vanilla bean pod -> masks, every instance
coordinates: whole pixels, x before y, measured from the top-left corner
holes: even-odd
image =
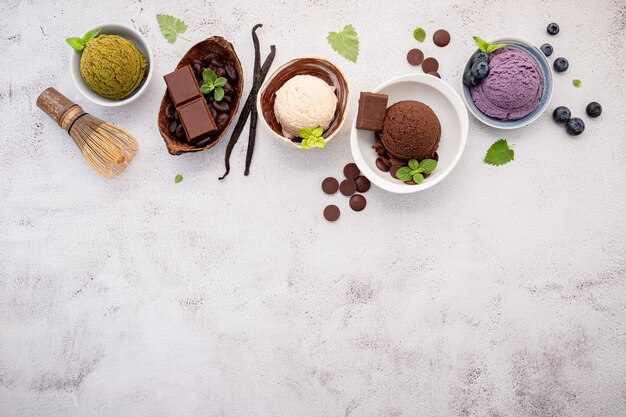
[[[223,176],[219,177],[219,180],[223,180],[230,172],[230,162],[229,162],[232,151],[240,136],[245,126],[247,119],[253,108],[256,110],[256,98],[261,85],[267,75],[275,57],[276,50],[274,45],[271,45],[271,49],[270,53],[265,60],[260,70],[260,77],[257,77],[257,64],[255,61],[255,69],[252,88],[246,101],[233,132],[226,149],[225,158],[225,172]],[[263,25],[257,24],[252,28],[253,42],[256,36],[255,30]],[[258,38],[256,38],[255,47],[255,57],[260,53],[258,45]],[[253,142],[251,146],[255,146]]]

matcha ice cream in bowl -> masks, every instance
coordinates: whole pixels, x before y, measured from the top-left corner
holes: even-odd
[[[82,37],[73,37],[66,40],[72,48],[70,67],[73,80],[80,92],[89,100],[99,105],[111,107],[123,105],[131,102],[138,98],[147,87],[152,75],[152,52],[146,40],[138,31],[127,25],[116,23],[106,23],[97,26],[90,30]]]
[[[528,125],[538,118],[546,109],[551,98],[553,85],[551,67],[546,57],[538,48],[523,40],[512,38],[499,39],[490,43],[474,36],[475,43],[480,48],[474,52],[466,64],[463,74],[463,98],[469,110],[478,120],[491,127],[502,129],[514,129]]]

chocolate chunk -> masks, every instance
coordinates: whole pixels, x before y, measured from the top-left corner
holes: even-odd
[[[187,137],[187,142],[193,144],[205,138],[218,130],[216,124],[208,107],[206,102],[202,96],[197,99],[178,107],[178,112]]]
[[[390,175],[395,179],[397,179],[396,175],[397,171],[402,167],[397,165],[392,165],[389,171]]]
[[[201,96],[200,90],[193,71],[190,65],[186,65],[164,76],[165,81],[167,86],[169,95],[174,105],[177,107]]]
[[[376,167],[380,170],[384,172],[388,172],[390,168],[387,164],[385,164],[382,158],[377,158],[376,161]]]
[[[451,37],[450,38],[450,33],[445,30],[441,29],[436,31],[433,35],[433,41],[437,47],[444,47],[448,45],[450,41]]]
[[[339,188],[341,193],[345,196],[349,196],[353,195],[356,191],[356,185],[354,180],[352,179],[347,179],[343,181],[342,181]]]
[[[360,175],[360,171],[358,167],[355,163],[348,163],[344,168],[343,172],[346,178],[351,179],[355,179]]]
[[[324,215],[325,219],[331,222],[333,222],[337,220],[340,216],[340,212],[339,208],[335,205],[328,205],[324,210]]]
[[[422,68],[425,73],[434,72],[432,71],[437,71],[439,67],[439,63],[438,62],[435,58],[430,57],[425,59],[422,63]]]
[[[361,92],[360,95],[356,123],[356,128],[359,129],[373,131],[382,131],[388,100],[388,95],[365,92]]]
[[[364,176],[359,176],[355,181],[357,191],[362,193],[366,192],[370,189],[371,185],[370,181]]]
[[[430,71],[432,72],[427,72],[427,74],[432,75],[436,77],[441,79],[441,78],[440,74],[436,71]]]
[[[338,191],[339,187],[339,183],[336,179],[332,177],[327,177],[329,178],[324,179],[322,183],[322,188],[323,192],[330,195],[334,194]]]
[[[365,197],[359,194],[355,194],[350,198],[349,203],[350,206],[353,210],[358,212],[363,210],[366,206],[367,203]]]
[[[409,64],[415,66],[419,65],[423,62],[424,58],[424,54],[423,53],[420,49],[414,48],[409,51],[407,55],[407,60]]]

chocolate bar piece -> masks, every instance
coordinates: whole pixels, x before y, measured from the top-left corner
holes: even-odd
[[[187,103],[177,107],[179,117],[185,131],[188,143],[192,145],[218,131],[218,129],[211,113],[203,96],[199,97]]]
[[[378,132],[383,130],[383,124],[388,102],[388,96],[383,94],[379,94],[367,92],[361,92],[359,102],[356,124],[357,129],[367,130],[371,131]]]
[[[173,104],[177,107],[194,99],[202,96],[196,78],[190,65],[186,65],[164,76],[164,79],[168,88],[168,92]]]

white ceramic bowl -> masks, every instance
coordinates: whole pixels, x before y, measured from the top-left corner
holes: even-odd
[[[460,96],[445,82],[434,76],[426,74],[409,74],[392,79],[377,87],[373,92],[389,95],[388,106],[403,100],[417,100],[429,106],[437,116],[441,124],[441,137],[439,147],[437,151],[439,158],[437,167],[429,177],[425,178],[422,184],[409,185],[391,176],[389,172],[383,172],[376,167],[377,154],[372,148],[375,138],[374,132],[356,129],[356,118],[353,122],[351,132],[351,149],[354,160],[361,171],[375,185],[389,192],[407,194],[425,190],[437,184],[451,172],[459,160],[466,144],[468,133],[468,115],[464,104]]]
[[[338,106],[334,118],[329,127],[323,134],[324,139],[328,142],[341,130],[348,111],[350,94],[347,78],[336,64],[326,58],[311,56],[305,56],[288,61],[280,66],[270,75],[266,79],[260,88],[257,97],[257,107],[262,124],[275,139],[288,147],[302,149],[300,144],[282,135],[280,125],[277,121],[273,110],[275,94],[286,81],[297,75],[312,75],[322,79],[327,83],[335,88],[335,93],[338,99]]]
[[[83,96],[92,102],[99,105],[109,107],[115,107],[127,104],[137,99],[146,89],[152,77],[153,71],[153,56],[151,48],[145,38],[136,30],[128,25],[117,23],[103,23],[87,30],[100,29],[102,34],[113,35],[118,35],[132,41],[143,54],[148,62],[148,72],[141,85],[127,97],[121,100],[114,100],[105,98],[99,95],[89,88],[82,78],[80,71],[80,60],[82,52],[76,51],[72,49],[70,60],[70,70],[74,83]]]

